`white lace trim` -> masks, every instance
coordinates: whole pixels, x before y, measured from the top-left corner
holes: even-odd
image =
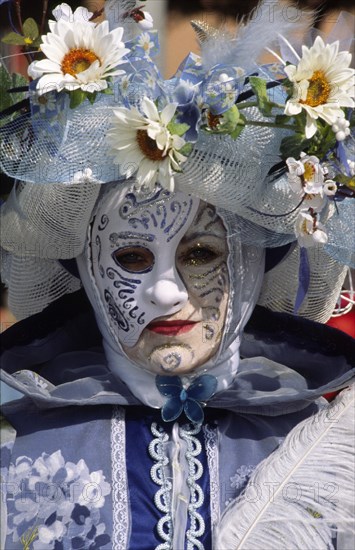
[[[172,550],[173,530],[171,510],[171,498],[172,484],[169,480],[166,474],[166,469],[169,464],[169,460],[165,450],[165,445],[169,439],[168,435],[164,431],[157,423],[153,422],[151,426],[151,432],[155,437],[148,446],[150,457],[157,462],[152,466],[150,474],[152,479],[160,488],[156,493],[154,499],[155,504],[158,510],[164,514],[158,522],[157,527],[158,533],[164,543],[157,546],[155,550]]]
[[[189,472],[187,481],[190,491],[190,501],[188,508],[190,523],[190,529],[186,532],[187,544],[187,550],[194,550],[195,548],[199,550],[204,550],[204,545],[197,539],[205,533],[205,523],[203,518],[197,509],[201,507],[204,501],[204,494],[201,487],[197,484],[197,480],[200,479],[203,473],[203,465],[197,458],[202,449],[200,441],[195,436],[201,431],[201,425],[196,425],[192,428],[188,425],[180,428],[181,437],[186,441],[187,445],[186,458],[189,465]]]
[[[205,443],[210,480],[210,500],[211,520],[212,534],[220,519],[220,505],[219,482],[219,470],[218,437],[217,427],[213,427],[206,424],[203,428],[203,432]]]
[[[129,522],[129,517],[128,500],[129,500],[126,464],[126,450],[125,427],[125,413],[123,407],[114,407],[111,423],[111,451],[112,473],[112,491],[113,513],[113,522],[112,547],[116,550],[126,550],[128,546]]]
[[[160,487],[153,498],[157,509],[164,514],[158,522],[157,527],[159,535],[164,542],[157,546],[155,550],[173,550],[173,528],[171,505],[172,507],[172,484],[166,473],[169,466],[169,459],[166,452],[166,444],[169,440],[169,436],[159,424],[152,422],[151,431],[155,437],[149,445],[148,449],[151,457],[155,462],[151,469],[151,479]],[[197,482],[203,474],[203,465],[197,457],[203,450],[200,441],[195,437],[201,430],[201,425],[186,425],[179,428],[180,437],[186,442],[187,449],[185,455],[188,465],[187,485],[190,493],[188,508],[190,527],[186,533],[187,545],[187,550],[204,550],[204,545],[197,539],[205,534],[205,522],[198,510],[204,503],[204,492]]]

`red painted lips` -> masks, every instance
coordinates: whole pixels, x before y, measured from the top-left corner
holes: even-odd
[[[196,322],[185,320],[178,320],[174,321],[158,321],[150,323],[147,327],[147,329],[153,332],[169,336],[174,336],[180,334],[185,333],[191,330],[196,324]]]

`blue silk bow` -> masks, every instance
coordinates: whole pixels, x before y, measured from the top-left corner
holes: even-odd
[[[174,421],[184,412],[187,418],[192,422],[198,424],[202,423],[204,419],[204,415],[202,407],[208,399],[210,399],[215,392],[217,387],[217,379],[211,375],[205,374],[198,377],[192,382],[188,388],[184,388],[180,377],[176,376],[156,376],[156,385],[160,393],[167,398],[165,403],[161,410],[162,419],[166,422]]]

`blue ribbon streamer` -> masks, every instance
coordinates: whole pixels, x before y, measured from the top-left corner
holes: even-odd
[[[309,288],[310,280],[310,269],[308,256],[306,248],[302,247],[300,249],[300,257],[299,272],[298,276],[299,282],[294,308],[294,314],[297,314],[304,300]]]

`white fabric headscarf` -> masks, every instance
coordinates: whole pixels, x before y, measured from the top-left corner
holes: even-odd
[[[130,359],[124,351],[122,345],[130,346],[135,344],[145,327],[157,317],[172,315],[180,310],[188,298],[188,294],[175,265],[175,255],[178,244],[193,223],[200,205],[200,200],[180,192],[172,193],[158,189],[144,196],[136,193],[131,182],[124,185],[114,184],[107,186],[95,209],[84,252],[77,260],[82,283],[94,309],[98,325],[103,337],[103,345],[110,370],[128,386],[131,391],[142,403],[155,408],[161,408],[165,400],[156,387],[155,380],[156,373],[150,371]],[[224,215],[223,210],[216,210],[224,225],[227,234],[228,254],[229,296],[224,328],[218,351],[205,363],[183,377],[192,379],[207,372],[217,378],[217,392],[226,389],[232,382],[239,366],[239,349],[241,333],[255,306],[259,294],[264,272],[264,253],[262,249],[243,246],[238,240],[238,235],[232,234],[230,214]],[[154,268],[128,275],[117,269],[112,252],[119,246],[129,245],[132,239],[137,239],[137,234],[144,245],[161,259]],[[160,306],[155,305],[155,301],[144,299],[153,287],[160,295]]]

